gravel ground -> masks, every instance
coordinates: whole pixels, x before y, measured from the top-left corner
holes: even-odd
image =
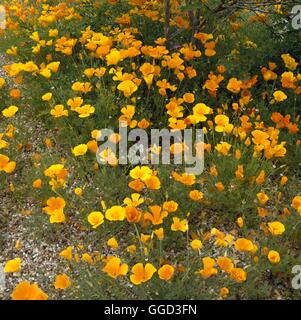
[[[14,125],[22,136],[26,137],[26,141],[30,146],[30,152],[21,152],[16,159],[17,167],[11,179],[17,189],[23,187],[21,194],[26,197],[17,202],[18,197],[8,190],[0,190],[0,295],[0,299],[9,299],[12,292],[17,284],[22,281],[36,282],[47,294],[52,285],[56,274],[65,272],[68,273],[60,263],[59,252],[70,245],[83,244],[85,237],[89,236],[89,232],[80,230],[79,226],[75,224],[66,223],[59,234],[44,234],[48,230],[44,224],[44,220],[40,219],[44,214],[41,209],[41,203],[36,204],[26,196],[26,192],[24,179],[28,178],[28,171],[31,167],[30,160],[34,153],[42,154],[42,156],[50,156],[51,152],[57,152],[67,157],[66,151],[57,144],[55,150],[49,149],[49,154],[45,154],[44,142],[45,136],[54,141],[54,133],[46,129],[44,123],[27,112],[20,110],[13,119]],[[22,259],[21,272],[10,274],[5,274],[1,271],[6,261],[18,257]],[[6,56],[0,53],[0,77],[4,77],[7,80],[8,86],[15,86],[6,75],[2,67],[9,62]],[[84,248],[89,252],[97,250],[97,243],[90,242]],[[58,294],[56,290],[51,290],[51,298],[64,299],[64,293]],[[5,280],[4,287],[1,283],[2,276],[5,276]],[[17,240],[21,243],[21,247],[17,249],[16,244]],[[0,132],[6,129],[4,125],[0,126]],[[31,106],[27,104],[24,109],[30,110]],[[34,220],[37,216],[40,227]],[[18,167],[19,162],[23,163]],[[78,211],[74,214],[80,214]],[[36,216],[30,216],[31,213]]]
[[[25,226],[30,218],[21,213],[24,210],[30,210],[31,205],[27,204],[27,208],[23,208],[16,204],[10,192],[0,193],[1,204],[0,211],[1,221],[5,222],[0,226],[1,230],[3,244],[0,244],[1,249],[0,256],[0,263],[4,264],[8,260],[17,257],[22,258],[22,268],[20,273],[8,274],[5,275],[5,290],[0,291],[0,298],[8,299],[13,289],[18,282],[24,280],[34,282],[42,277],[51,279],[57,263],[57,254],[61,249],[58,242],[51,245],[45,242],[36,241],[35,234]],[[29,119],[22,119],[23,115],[18,113],[15,120],[19,123],[23,123],[27,128],[22,127],[22,130],[26,130],[29,134],[33,151],[43,138],[40,133],[43,128],[41,124],[34,121],[28,121]],[[8,62],[4,55],[0,55],[0,76],[6,78],[9,83],[2,66]],[[20,242],[22,247],[18,251],[15,247],[17,239]],[[19,177],[14,176],[14,179]]]
[[[23,213],[27,210],[31,212],[35,205],[26,200],[21,204],[17,204],[10,191],[0,192],[0,294],[0,299],[9,299],[12,291],[18,282],[25,280],[38,283],[40,287],[46,290],[52,282],[55,274],[63,271],[62,269],[58,270],[58,255],[61,250],[75,241],[80,239],[81,234],[70,227],[65,234],[55,239],[55,243],[51,243],[49,240],[43,241],[41,236],[37,236],[32,228],[29,227],[31,217]],[[14,119],[14,123],[18,123],[17,129],[23,131],[29,137],[27,142],[31,144],[31,150],[28,154],[24,153],[19,156],[25,160],[35,152],[40,152],[39,147],[47,134],[48,138],[51,135],[46,130],[41,122],[36,119],[30,118],[21,112],[18,112]],[[22,261],[21,273],[5,274],[5,286],[1,285],[1,277],[3,278],[3,271],[1,276],[1,270],[7,260],[12,259],[17,257],[21,257]],[[5,73],[2,68],[3,65],[8,63],[6,57],[0,54],[0,77],[5,77],[10,86],[10,81],[6,77]],[[22,170],[16,170],[12,181],[22,180]],[[18,240],[21,244],[21,248],[16,250],[15,246]],[[1,127],[0,132],[6,128]],[[16,161],[18,166],[19,157]],[[75,234],[77,239],[73,238]]]

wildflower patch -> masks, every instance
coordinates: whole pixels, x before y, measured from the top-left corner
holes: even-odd
[[[23,1],[5,1],[0,8],[0,255],[0,298],[17,300],[80,299],[113,300],[105,314],[124,314],[134,317],[143,313],[140,309],[118,307],[114,300],[157,300],[300,299],[301,179],[300,175],[301,143],[301,64],[298,39],[300,17],[299,6],[292,1],[237,2],[229,1],[200,1],[187,6],[180,1],[113,0]],[[154,304],[144,314],[194,314],[194,304],[178,307],[163,304],[159,307]]]

